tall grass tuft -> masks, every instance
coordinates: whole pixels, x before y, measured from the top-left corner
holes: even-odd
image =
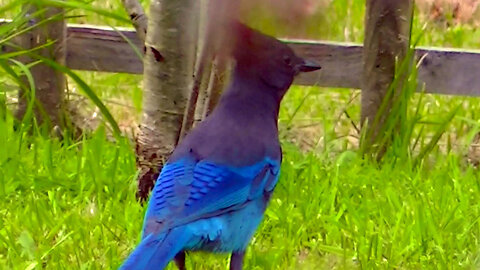
[[[384,97],[377,113],[371,124],[371,128],[362,130],[359,151],[361,155],[366,157],[373,161],[380,161],[384,156],[388,159],[415,167],[423,162],[435,148],[455,116],[460,104],[446,114],[442,120],[434,123],[428,123],[423,120],[423,98],[425,94],[423,86],[420,87],[418,83],[418,69],[424,58],[416,60],[415,49],[422,35],[420,33],[413,43],[410,43],[406,54],[403,59],[398,59],[396,66],[394,79],[388,89]],[[425,127],[430,124],[438,127],[429,136],[425,136],[424,132],[431,129]],[[377,130],[379,126],[378,134],[373,133]],[[420,93],[416,94],[419,89]]]

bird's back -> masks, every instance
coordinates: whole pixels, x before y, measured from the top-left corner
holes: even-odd
[[[261,94],[242,94],[250,92],[255,85],[247,81],[239,83],[233,82],[212,114],[187,135],[178,146],[163,169],[153,191],[146,217],[144,228],[144,235],[172,230],[181,226],[197,237],[193,237],[185,244],[184,249],[229,252],[245,248],[259,223],[278,178],[281,160],[281,151],[278,138],[277,121],[278,107],[268,105],[269,101]]]
[[[202,122],[181,142],[172,155],[171,160],[176,160],[193,150],[199,156],[216,162],[238,167],[251,165],[262,160],[266,157],[281,161],[281,150],[278,135],[277,119],[278,109],[276,102],[258,90],[255,82],[242,82],[233,82],[227,90],[219,104],[209,117]]]

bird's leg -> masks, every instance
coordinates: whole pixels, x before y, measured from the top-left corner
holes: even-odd
[[[179,270],[186,270],[185,263],[185,251],[180,251],[174,258],[175,263],[177,266]]]
[[[230,270],[242,270],[243,266],[243,261],[245,253],[245,251],[241,251],[237,252],[233,252],[231,256],[230,265]]]

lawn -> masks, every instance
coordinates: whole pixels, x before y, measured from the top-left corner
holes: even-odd
[[[480,156],[476,151],[476,134],[480,129],[478,118],[480,103],[477,99],[418,94],[412,97],[408,123],[412,123],[413,116],[420,116],[414,127],[414,137],[407,137],[408,143],[395,141],[382,163],[362,159],[356,152],[359,135],[355,128],[359,121],[359,92],[348,89],[334,89],[294,86],[286,96],[280,112],[280,127],[284,156],[280,180],[262,223],[247,251],[245,269],[476,269],[480,267],[480,176],[476,166]],[[133,143],[128,137],[112,140],[108,127],[101,124],[78,140],[57,140],[39,129],[30,133],[22,129],[14,129],[12,111],[14,100],[10,86],[12,82],[0,70],[0,269],[116,269],[138,242],[145,208],[135,200],[136,172]],[[102,99],[128,134],[134,128],[141,111],[141,76],[122,74],[107,74],[75,71]],[[364,1],[335,0],[305,23],[304,37],[338,41],[362,42]],[[471,24],[447,26],[427,21],[421,13],[415,20],[413,36],[421,35],[420,46],[478,48],[479,31]],[[229,256],[194,253],[187,256],[187,269],[226,269]],[[71,80],[68,87],[90,122],[100,121],[96,109]],[[76,9],[71,14],[85,14],[85,17],[70,19],[76,23],[126,26],[113,19],[97,15],[93,12]],[[275,25],[268,16],[261,21],[252,20],[251,24],[269,33],[285,36],[293,29]],[[124,16],[120,0],[94,1],[93,7],[107,9],[115,14]],[[424,158],[417,158],[420,148],[427,146],[440,127],[446,133]],[[457,106],[455,117],[444,127],[443,122]],[[12,9],[0,14],[11,17],[16,11]],[[413,141],[418,141],[416,150],[411,150]],[[1,0],[0,7],[10,1]]]

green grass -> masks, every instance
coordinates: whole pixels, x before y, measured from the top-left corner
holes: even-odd
[[[284,153],[281,177],[263,222],[247,251],[246,269],[474,269],[480,268],[480,172],[466,159],[472,155],[469,146],[480,127],[478,117],[479,99],[415,94],[409,102],[408,124],[414,124],[412,136],[402,135],[402,141],[395,141],[381,164],[363,160],[356,155],[359,135],[352,126],[358,124],[360,110],[358,93],[345,89],[327,89],[315,87],[293,87],[285,98],[280,114],[280,127]],[[138,242],[145,208],[135,201],[136,173],[133,143],[127,139],[112,140],[103,126],[75,141],[53,139],[38,128],[29,133],[22,129],[15,129],[11,112],[16,80],[4,69],[0,69],[0,269],[115,269]],[[121,74],[108,74],[74,71],[105,104],[123,130],[131,130],[141,114],[141,76]],[[331,40],[362,42],[363,1],[337,0],[305,24],[305,37]],[[466,25],[447,28],[429,23],[419,45],[476,48],[479,33],[474,27]],[[194,253],[187,257],[187,269],[226,269],[229,256]],[[111,16],[98,16],[93,10],[75,9],[71,14],[87,16],[70,20],[77,23],[127,25]],[[100,112],[87,97],[79,101],[78,96],[83,97],[82,88],[70,80],[69,89],[87,116]],[[270,33],[286,36],[292,29],[275,27],[274,17],[250,23]],[[118,0],[93,1],[92,7],[106,9],[118,16],[125,16]],[[426,147],[439,128],[446,133],[418,164],[413,165],[419,149]],[[441,124],[459,104],[455,117],[446,128]],[[414,36],[418,35],[425,21],[417,17],[414,26]],[[15,16],[18,6],[6,11],[0,10],[0,17]],[[410,149],[412,142],[418,137],[418,149]],[[12,64],[12,72],[21,73],[21,68]],[[4,1],[0,0],[0,4],[22,2],[18,0]],[[421,107],[415,106],[422,97]]]
[[[363,161],[350,151],[334,156],[326,152],[319,154],[300,152],[295,145],[286,143],[281,178],[265,218],[247,253],[247,269],[317,269],[382,268],[421,269],[432,265],[441,268],[474,268],[478,266],[480,225],[480,208],[478,204],[480,193],[479,172],[471,166],[463,166],[461,158],[453,154],[435,156],[435,164],[412,168],[410,163],[374,165]],[[26,137],[12,130],[12,118],[8,115],[6,120],[0,121],[0,144],[5,147],[0,153],[0,264],[9,269],[60,269],[107,269],[117,267],[138,239],[144,209],[135,201],[135,163],[131,145],[126,140],[114,143],[107,140],[103,128],[78,143],[54,140],[42,136]],[[191,269],[223,269],[227,262],[226,257],[209,255],[207,261],[204,254],[194,254],[187,259]]]

